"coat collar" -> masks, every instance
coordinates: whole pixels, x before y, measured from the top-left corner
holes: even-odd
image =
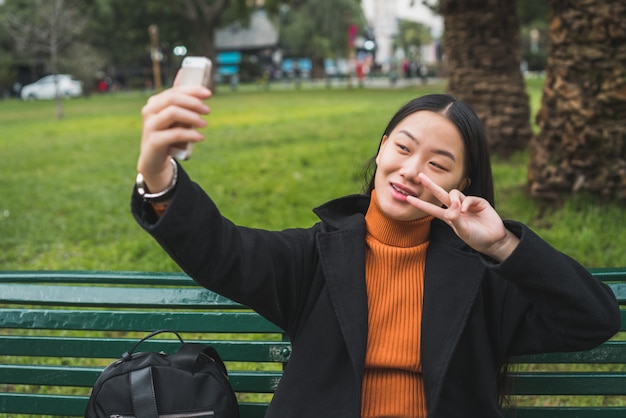
[[[314,211],[320,219],[333,229],[348,229],[364,227],[364,223],[363,218],[366,213],[369,206],[370,198],[368,195],[349,195],[344,197],[332,200],[314,209]]]

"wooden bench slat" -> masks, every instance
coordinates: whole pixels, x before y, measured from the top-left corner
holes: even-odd
[[[626,407],[521,407],[511,411],[505,411],[504,416],[507,418],[621,418],[626,417]]]
[[[122,354],[130,349],[137,339],[93,338],[94,339],[79,337],[74,338],[64,337],[0,336],[0,355],[47,357],[107,358],[112,359],[120,358]],[[211,345],[216,349],[224,361],[273,362],[285,362],[289,359],[290,351],[290,343],[285,341],[245,340],[239,341],[225,340],[186,340],[186,342],[193,342]],[[180,342],[176,340],[147,340],[139,346],[139,351],[163,351],[169,353],[176,352],[180,346]]]
[[[12,270],[7,271],[0,271],[0,283],[6,282],[37,283],[65,283],[102,284],[166,285],[175,286],[196,286],[192,279],[183,273],[165,272],[108,271],[85,271],[39,270],[35,271],[23,270]],[[609,283],[618,297],[626,297],[626,273],[623,268],[589,268],[592,274],[601,280],[609,282],[623,282],[621,283]]]
[[[624,267],[601,267],[599,268],[589,268],[589,271],[596,277],[602,280],[607,281],[626,281],[626,271]]]
[[[618,282],[614,283],[609,282],[608,285],[612,290],[619,302],[619,303],[623,304],[626,303],[626,283],[622,282]],[[626,280],[626,278],[623,279]]]
[[[38,309],[3,309],[2,314],[2,328],[31,329],[93,330],[106,331],[137,331],[150,332],[157,329],[174,329],[180,332],[279,333],[283,331],[254,312],[182,312],[160,311],[101,311]]]
[[[102,271],[98,270],[88,271],[62,270],[6,270],[0,272],[0,282],[65,283],[106,284],[140,284],[186,286],[194,285],[194,281],[182,272],[149,272],[127,271]],[[622,266],[618,268],[590,268],[589,271],[598,279],[609,282],[626,282],[626,272]]]
[[[0,384],[45,385],[83,387],[92,387],[102,372],[103,368],[95,367],[86,367],[39,365],[28,365],[0,364]],[[282,375],[282,371],[246,371],[234,370],[229,372],[229,381],[236,392],[274,393]]]
[[[127,311],[95,311],[71,310],[18,309],[2,309],[3,328],[32,329],[98,330],[131,331],[143,331],[148,332],[158,329],[168,328],[175,329],[181,332],[219,332],[242,333],[270,333],[283,332],[279,328],[252,312],[189,312]],[[626,323],[626,310],[622,310],[622,329]]]
[[[92,285],[102,284],[123,285],[191,286],[198,287],[190,277],[183,273],[155,272],[119,271],[80,271],[46,270],[31,271],[27,270],[10,270],[8,271],[0,271],[0,283],[34,283],[41,284],[50,283],[79,284],[77,283]]]
[[[223,309],[243,308],[240,305],[204,288],[184,287],[176,288],[154,287],[126,287],[121,293],[119,287],[101,286],[97,287],[53,285],[0,283],[0,303],[24,305],[34,305],[102,307],[113,306],[117,308],[131,307],[136,308],[156,308],[167,306],[173,309],[179,308],[192,309],[206,309],[208,305],[213,309]]]
[[[626,363],[626,341],[609,341],[600,346],[588,351],[561,353],[548,353],[533,355],[521,356],[513,359],[513,363],[545,363],[568,364],[588,363],[597,364]]]
[[[0,411],[9,411],[15,413],[44,415],[83,416],[88,402],[88,397],[82,396],[48,395],[40,394],[0,393]],[[239,406],[241,417],[250,418],[263,418],[268,405],[267,403],[257,403],[241,402]]]
[[[601,373],[593,372],[560,372],[556,373],[546,372],[529,372],[527,373],[511,373],[508,378],[508,384],[512,385],[512,393],[519,395],[626,395],[626,373],[605,372]]]
[[[268,403],[256,403],[240,402],[239,405],[240,416],[243,418],[264,418],[266,410],[269,405]]]
[[[282,371],[229,371],[229,381],[231,385],[236,392],[272,393],[275,392],[282,377]]]
[[[87,367],[78,367],[43,365],[0,364],[0,383],[7,384],[12,383],[26,385],[50,385],[59,386],[90,387],[94,384],[98,377],[102,372],[103,368]]]
[[[84,416],[87,403],[89,397],[83,396],[49,395],[37,394],[7,393],[0,393],[0,411],[26,414],[49,415],[72,416]]]
[[[39,285],[47,283],[82,284],[96,285],[101,284],[130,285],[159,286],[181,286],[198,287],[193,280],[183,273],[145,272],[119,271],[18,271],[0,271],[0,283],[34,283]],[[607,282],[621,303],[626,303],[626,273],[622,268],[591,268],[590,271],[598,278]]]

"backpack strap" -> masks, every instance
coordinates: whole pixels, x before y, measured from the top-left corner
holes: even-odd
[[[197,371],[202,367],[202,363],[206,363],[208,361],[216,364],[221,373],[228,377],[227,370],[221,358],[215,349],[211,346],[195,343],[183,343],[178,352],[170,357],[173,364],[177,367]]]
[[[125,361],[132,360],[132,354],[136,351],[140,344],[149,339],[159,334],[164,333],[174,333],[181,343],[183,345],[184,341],[178,332],[172,330],[166,329],[161,329],[163,330],[158,330],[151,333],[133,345],[131,349],[122,355],[122,359]]]
[[[130,373],[130,389],[134,414],[135,418],[158,418],[158,413],[155,395],[151,367],[144,367],[146,368],[135,370]]]

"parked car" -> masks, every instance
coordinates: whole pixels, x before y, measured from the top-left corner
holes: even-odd
[[[47,99],[54,99],[56,96],[56,92],[54,79],[55,75],[50,75],[42,78],[31,84],[25,85],[21,91],[21,98],[24,100]],[[81,96],[83,92],[82,85],[80,81],[74,79],[71,75],[65,74],[56,74],[58,92],[59,96],[65,98]]]

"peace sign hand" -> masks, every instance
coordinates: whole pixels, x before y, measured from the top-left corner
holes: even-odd
[[[412,196],[407,197],[407,202],[417,208],[441,220],[450,226],[454,231],[464,242],[477,251],[490,257],[500,262],[504,261],[513,251],[517,247],[519,240],[513,233],[506,229],[502,220],[496,211],[485,199],[475,196],[467,196],[457,189],[448,192],[435,183],[423,173],[419,173],[418,178],[426,189],[430,191],[445,207],[441,207]]]

